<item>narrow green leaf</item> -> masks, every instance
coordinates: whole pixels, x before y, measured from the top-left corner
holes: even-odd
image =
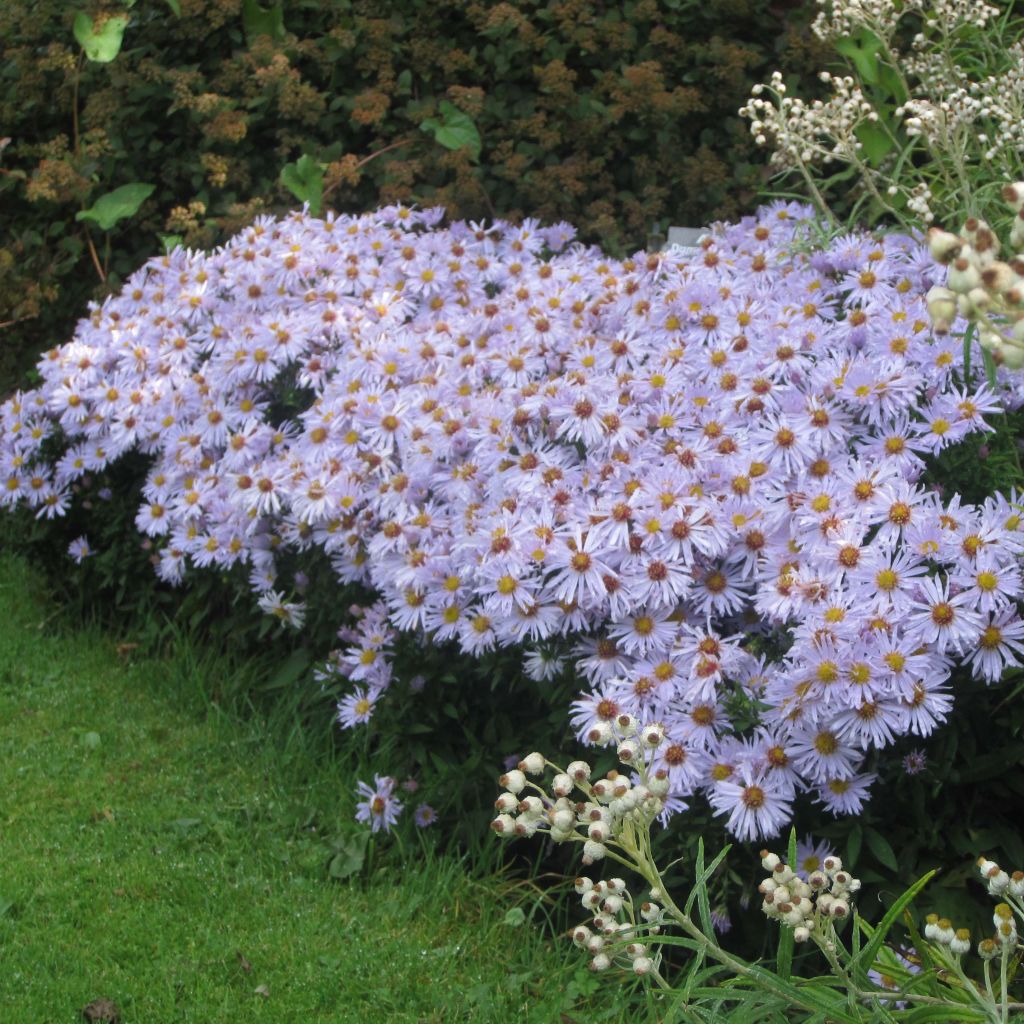
[[[155,185],[143,183],[132,183],[118,188],[100,197],[89,209],[76,213],[76,220],[94,222],[101,230],[110,231],[119,220],[133,216],[155,189]]]
[[[171,10],[177,17],[181,17],[180,0],[165,0]]]
[[[935,875],[937,871],[931,870],[911,886],[896,900],[883,917],[876,928],[871,930],[869,940],[858,955],[852,960],[852,965],[861,968],[865,971],[873,965],[879,950],[893,924],[916,897],[919,892],[928,884]]]
[[[84,12],[78,11],[73,22],[73,33],[89,60],[100,63],[112,62],[120,51],[124,32],[129,22],[128,15],[120,15],[109,17],[97,28],[92,18]]]
[[[963,340],[963,348],[964,380],[965,384],[969,384],[971,377],[971,356],[974,328],[974,323],[970,322],[964,333]]]
[[[694,903],[698,903],[698,910],[703,930],[708,937],[713,937],[714,933],[710,915],[710,907],[707,894],[707,881],[717,868],[731,848],[727,845],[706,868],[704,864],[704,856],[703,837],[698,840],[698,849],[695,870],[695,883],[688,897],[684,910],[685,916],[690,916]]]
[[[854,866],[857,862],[861,849],[863,837],[862,825],[857,821],[851,829],[847,838],[847,842],[845,854],[845,860],[850,867]]]
[[[997,387],[997,367],[991,352],[983,348],[982,353],[986,376],[989,386],[994,389]]]
[[[881,864],[893,871],[898,871],[898,863],[891,845],[885,837],[875,829],[866,829],[864,837],[868,847]]]

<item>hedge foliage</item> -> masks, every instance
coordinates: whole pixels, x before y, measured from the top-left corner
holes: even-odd
[[[0,201],[5,211],[0,250],[0,392],[8,390],[42,350],[65,341],[88,299],[105,295],[159,246],[158,232],[178,236],[189,246],[215,246],[260,211],[297,203],[281,180],[282,169],[305,155],[327,207],[353,212],[401,199],[444,205],[457,217],[536,216],[546,221],[571,220],[585,238],[613,250],[643,245],[654,223],[701,223],[751,210],[765,170],[736,111],[770,68],[813,70],[824,59],[805,27],[813,4],[795,0],[547,0],[512,4],[477,0],[281,0],[272,8],[249,0],[8,0],[0,6],[0,124],[9,144],[0,143]],[[134,182],[157,186],[134,215],[105,230],[75,216],[115,189]],[[106,64],[85,59],[74,33],[75,15],[87,14],[100,32],[113,16],[129,18],[119,53]],[[455,150],[436,143],[437,128],[456,123],[479,135],[480,144]]]

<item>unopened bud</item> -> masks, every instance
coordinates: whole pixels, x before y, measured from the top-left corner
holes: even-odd
[[[513,794],[517,795],[522,791],[526,784],[526,779],[524,773],[518,770],[513,770],[501,776],[498,781],[499,785],[506,789]]]
[[[543,773],[546,763],[544,756],[538,752],[533,752],[519,762],[518,769],[524,773],[538,775]]]

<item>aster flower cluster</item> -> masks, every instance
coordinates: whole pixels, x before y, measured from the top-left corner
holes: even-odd
[[[135,524],[151,541],[160,578],[175,583],[195,568],[245,569],[257,601],[287,624],[300,625],[304,609],[283,569],[287,553],[320,552],[341,584],[358,582],[380,598],[341,626],[342,646],[322,669],[352,686],[338,708],[343,725],[363,724],[391,686],[393,644],[401,632],[472,655],[498,647],[517,648],[535,679],[571,670],[594,686],[571,710],[580,739],[602,739],[623,714],[664,728],[656,765],[667,777],[666,815],[702,790],[742,838],[776,834],[801,792],[843,815],[860,809],[874,776],[861,768],[866,754],[907,733],[926,737],[948,714],[953,700],[947,682],[955,659],[991,682],[1024,651],[1024,626],[1018,614],[1024,521],[1013,496],[994,495],[978,507],[941,499],[917,481],[929,457],[987,426],[984,415],[1024,400],[1019,379],[1001,370],[995,389],[964,378],[960,344],[931,334],[924,295],[940,274],[923,244],[903,236],[846,235],[816,250],[807,241],[811,209],[779,202],[734,225],[717,225],[695,254],[647,254],[619,261],[574,243],[566,225],[439,224],[442,213],[391,207],[363,216],[262,218],[214,253],[177,251],[149,263],[81,323],[73,340],[43,357],[41,386],[0,406],[0,507],[25,505],[42,518],[64,515],[80,480],[132,450],[152,459]],[[733,729],[726,701],[745,700],[760,721],[752,733]],[[289,420],[274,412],[275,395],[287,385],[308,399]]]
[[[848,917],[851,911],[851,900],[861,887],[861,881],[843,869],[842,861],[836,856],[826,856],[821,867],[810,872],[806,879],[802,878],[776,854],[766,850],[761,852],[761,864],[771,874],[759,884],[758,891],[763,895],[762,910],[767,916],[794,930],[794,941],[806,942],[814,932],[820,935],[826,922],[833,924]]]

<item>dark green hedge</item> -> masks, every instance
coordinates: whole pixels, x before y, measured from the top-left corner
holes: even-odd
[[[6,0],[0,7],[0,134],[10,138],[0,162],[0,393],[7,390],[45,348],[66,340],[89,298],[104,295],[160,245],[157,233],[175,234],[192,246],[213,246],[259,212],[297,202],[280,183],[281,169],[305,153],[325,166],[325,206],[354,212],[401,199],[443,204],[459,217],[529,216],[573,222],[584,238],[614,249],[643,246],[654,223],[699,223],[748,211],[763,180],[764,154],[755,150],[736,112],[754,83],[776,66],[800,72],[822,64],[806,26],[813,4],[799,0],[547,0],[509,4],[479,0],[285,0],[272,9],[248,0],[135,0],[78,0]],[[138,212],[107,233],[76,221],[75,215],[115,188],[136,181],[157,186]],[[110,15],[130,16],[120,53],[108,64],[84,60],[72,31],[77,7],[100,27]],[[478,161],[469,149],[450,151],[420,127],[445,104],[473,120],[482,142]]]

